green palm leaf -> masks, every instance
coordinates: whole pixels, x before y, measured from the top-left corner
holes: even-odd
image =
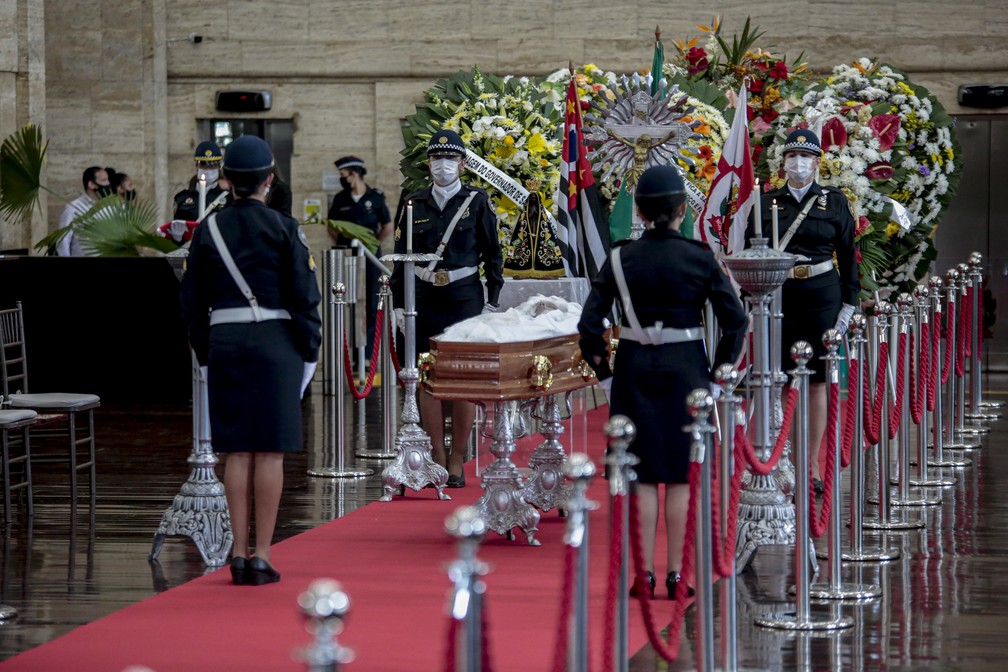
[[[6,220],[19,222],[23,224],[29,221],[38,199],[42,186],[40,182],[41,170],[45,157],[47,142],[43,142],[41,128],[28,123],[26,126],[6,138],[0,147],[0,212]]]
[[[140,255],[139,248],[147,248],[166,253],[174,251],[177,247],[173,242],[158,235],[153,232],[158,220],[158,210],[155,205],[145,201],[124,201],[116,195],[110,195],[97,202],[86,212],[73,219],[71,225],[53,233],[41,240],[35,247],[41,249],[54,245],[72,230],[79,238],[83,247],[91,249],[100,256],[135,257]]]
[[[333,220],[325,219],[318,222],[324,225],[339,232],[343,237],[351,239],[356,239],[366,246],[371,253],[376,253],[379,246],[379,242],[377,238],[371,230],[363,226],[344,220]]]

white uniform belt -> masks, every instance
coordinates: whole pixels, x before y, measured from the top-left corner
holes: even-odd
[[[640,329],[645,333],[639,334],[634,328],[624,325],[621,330],[620,335],[621,340],[635,341],[645,345],[660,345],[695,341],[704,339],[704,331],[702,327],[684,328],[662,328],[662,323],[658,322],[654,325]]]
[[[470,276],[476,274],[478,270],[476,266],[472,266],[448,270],[444,269],[436,270],[430,270],[425,268],[415,267],[415,274],[418,278],[435,286],[445,286]]]
[[[229,323],[251,323],[272,320],[290,320],[291,316],[287,310],[281,309],[259,308],[259,319],[257,319],[252,307],[213,309],[210,314],[210,326]]]
[[[788,279],[809,279],[824,274],[833,270],[834,266],[832,260],[828,260],[815,264],[800,264],[793,267],[788,273]]]

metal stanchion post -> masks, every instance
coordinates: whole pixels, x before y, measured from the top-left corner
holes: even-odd
[[[946,339],[945,347],[951,350],[951,368],[944,390],[944,405],[946,419],[944,425],[944,450],[971,450],[979,448],[979,443],[956,434],[957,419],[956,414],[956,399],[957,383],[954,369],[957,350],[958,323],[962,318],[958,310],[958,299],[959,271],[953,268],[948,270],[945,277],[946,297],[947,333],[952,334],[951,338]]]
[[[588,646],[588,574],[589,512],[597,508],[597,503],[587,499],[586,492],[595,473],[595,466],[588,456],[582,453],[573,453],[563,467],[564,476],[572,482],[571,493],[567,503],[568,517],[564,541],[567,546],[577,549],[577,557],[575,565],[573,610],[570,626],[570,637],[568,649],[568,672],[586,672],[588,668],[589,653]]]
[[[691,434],[691,450],[690,461],[700,463],[701,478],[695,548],[696,614],[695,625],[696,657],[699,671],[713,672],[715,656],[714,649],[714,625],[712,559],[712,475],[711,471],[712,453],[712,434],[718,430],[708,421],[714,406],[714,402],[708,390],[700,388],[691,391],[686,403],[694,422],[683,429]]]
[[[930,316],[932,327],[937,324],[938,330],[936,355],[938,372],[935,387],[935,395],[931,421],[932,455],[928,462],[929,466],[938,468],[947,467],[966,467],[972,464],[970,460],[945,453],[945,438],[943,406],[944,386],[941,379],[945,353],[952,344],[945,341],[942,337],[942,307],[944,294],[942,279],[938,276],[932,276],[929,283],[930,293]]]
[[[848,403],[856,403],[854,435],[852,441],[850,495],[850,549],[840,556],[844,561],[859,562],[872,562],[893,560],[899,556],[899,552],[882,546],[865,548],[863,538],[865,477],[863,448],[864,444],[864,418],[866,410],[871,414],[872,408],[865,409],[863,402],[865,395],[865,387],[874,381],[866,375],[873,367],[865,367],[865,330],[868,322],[863,315],[854,315],[850,322],[848,343],[850,347],[850,370],[855,370],[859,372],[855,399],[848,398]],[[877,318],[873,318],[876,323],[877,333]]]
[[[765,614],[755,619],[756,626],[790,631],[837,630],[851,627],[853,619],[849,617],[832,618],[812,617],[809,592],[810,570],[807,551],[810,542],[809,525],[809,438],[808,433],[809,387],[808,381],[811,371],[806,365],[812,356],[812,348],[807,342],[799,341],[792,346],[791,353],[797,367],[792,373],[801,379],[797,413],[798,422],[795,432],[794,451],[797,475],[795,488],[796,536],[794,562],[795,584],[795,610]]]
[[[966,410],[966,380],[964,367],[963,374],[959,376],[956,370],[956,415],[955,436],[960,437],[976,437],[989,433],[990,428],[973,421],[967,423]],[[960,263],[956,268],[958,273],[956,314],[958,319],[969,320],[970,305],[966,300],[968,296],[967,290],[971,283],[968,264]],[[972,329],[976,332],[976,326],[974,322]]]
[[[971,338],[970,367],[970,384],[969,405],[970,411],[965,417],[970,420],[995,420],[1001,418],[1001,413],[993,406],[984,402],[982,398],[983,368],[980,356],[983,339],[983,316],[980,310],[983,277],[982,268],[983,256],[978,252],[972,252],[969,257],[968,272],[971,295],[970,307],[973,327]]]
[[[910,496],[909,453],[911,415],[910,407],[912,377],[910,374],[913,357],[911,351],[913,329],[912,328],[912,312],[915,302],[911,295],[904,292],[899,295],[897,299],[900,338],[905,339],[906,344],[901,360],[896,363],[897,367],[902,367],[905,387],[900,412],[901,417],[899,430],[897,435],[898,445],[898,470],[897,479],[889,482],[898,486],[898,494],[889,501],[894,506],[932,506],[940,504],[940,498],[927,496],[923,493],[919,496]]]
[[[454,659],[456,663],[453,672],[478,672],[482,671],[483,647],[483,596],[486,590],[485,584],[480,577],[488,573],[488,566],[475,556],[487,529],[486,523],[475,508],[466,506],[460,508],[445,520],[445,529],[448,534],[458,540],[459,557],[448,567],[448,574],[453,586],[451,598],[450,617],[462,624],[458,631],[463,635],[455,640]]]
[[[334,447],[336,467],[309,468],[306,473],[310,476],[328,478],[361,478],[369,476],[374,473],[370,468],[361,468],[349,469],[344,465],[346,444],[345,399],[345,378],[342,368],[337,364],[333,382],[333,393],[329,400],[331,405],[329,435]],[[331,288],[335,298],[333,327],[335,344],[333,349],[337,353],[343,353],[344,325],[344,314],[346,287],[338,282]]]
[[[309,664],[309,672],[339,672],[343,664],[354,661],[354,651],[337,643],[337,635],[342,632],[345,620],[351,606],[350,598],[339,582],[332,579],[317,579],[298,598],[298,604],[305,618],[307,630],[315,635],[315,642],[300,652],[305,662]]]
[[[383,441],[380,449],[369,449],[366,442],[354,452],[357,457],[375,459],[390,459],[395,457],[394,440],[396,429],[396,385],[393,366],[391,362],[391,340],[389,326],[391,322],[391,292],[388,286],[388,275],[382,275],[379,280],[380,288],[377,308],[381,315],[375,326],[376,333],[380,334],[379,371],[381,375],[381,390],[383,425]],[[366,383],[367,372],[362,378]]]
[[[730,523],[729,518],[732,494],[732,481],[735,469],[742,467],[734,463],[733,449],[736,427],[738,423],[737,414],[741,398],[734,393],[739,380],[739,374],[736,368],[730,364],[723,364],[714,371],[714,381],[721,389],[719,422],[721,451],[719,464],[720,474],[720,520],[716,522],[720,527],[719,539],[726,539]],[[724,672],[735,672],[738,662],[737,645],[736,576],[733,555],[724,559],[731,564],[731,571],[720,580],[721,664]]]
[[[323,363],[323,395],[332,395],[336,377],[340,372],[340,364],[342,360],[342,353],[336,350],[337,339],[334,329],[334,325],[336,310],[335,295],[330,293],[328,300],[324,302],[322,314],[323,324],[322,335],[323,351],[322,355]],[[323,273],[322,288],[331,288],[342,281],[343,258],[344,250],[338,248],[324,251],[323,260]]]
[[[890,487],[891,461],[891,440],[889,436],[889,401],[895,397],[893,369],[898,355],[898,343],[895,337],[898,324],[896,309],[892,304],[882,301],[877,304],[875,309],[878,319],[877,341],[888,344],[889,354],[889,365],[883,375],[883,388],[881,392],[881,399],[876,398],[875,403],[883,405],[880,416],[879,441],[877,448],[877,472],[878,476],[876,496],[867,498],[869,502],[877,505],[878,514],[876,518],[863,520],[863,525],[865,529],[902,531],[924,527],[924,521],[918,517],[914,519],[907,514],[895,515],[892,509],[892,500]],[[876,365],[880,364],[876,357]]]
[[[920,285],[914,289],[915,302],[914,311],[915,330],[918,335],[918,346],[914,348],[913,364],[917,383],[921,390],[923,410],[920,423],[917,429],[917,478],[909,478],[910,485],[916,487],[950,487],[955,485],[955,479],[929,475],[929,462],[927,454],[929,427],[929,416],[927,410],[928,386],[932,364],[929,357],[927,367],[923,367],[923,360],[921,356],[924,352],[924,333],[931,334],[931,299],[932,289]],[[931,351],[931,344],[929,339],[927,345],[928,355]]]
[[[630,653],[628,648],[629,626],[628,620],[629,602],[629,500],[629,484],[637,477],[631,467],[640,461],[636,456],[626,451],[636,437],[636,429],[632,421],[621,415],[615,415],[610,418],[605,427],[609,450],[605,461],[608,466],[610,496],[612,500],[623,496],[626,503],[622,511],[622,534],[620,540],[620,569],[617,590],[617,602],[615,619],[612,658],[615,672],[627,672]],[[611,509],[611,516],[615,509],[614,505]]]
[[[809,586],[809,597],[816,599],[845,600],[861,600],[877,598],[882,594],[880,588],[875,585],[845,582],[841,579],[842,565],[841,541],[842,531],[842,490],[840,477],[842,446],[840,419],[838,414],[836,426],[826,429],[833,432],[833,472],[829,476],[832,482],[828,528],[828,550],[826,554],[828,579],[828,583],[816,583]],[[827,384],[831,387],[839,384],[839,350],[842,343],[842,337],[836,329],[828,329],[823,336],[823,342],[828,352],[824,358],[827,362]],[[858,403],[853,399],[848,399],[848,403]],[[859,447],[855,446],[852,451],[859,451]]]

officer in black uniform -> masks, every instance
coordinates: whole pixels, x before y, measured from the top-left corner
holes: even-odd
[[[689,498],[688,476],[690,439],[681,429],[691,421],[685,402],[692,390],[711,386],[711,378],[703,338],[702,318],[705,304],[710,300],[721,331],[713,366],[736,360],[741,351],[748,319],[730,281],[705,243],[684,237],[678,230],[686,213],[685,186],[675,167],[658,165],[643,171],[633,197],[640,215],[648,227],[639,241],[626,240],[615,244],[609,259],[593,282],[578,325],[582,355],[593,369],[610,399],[610,413],[626,415],[636,424],[637,438],[629,449],[640,458],[634,494],[640,510],[641,530],[647,574],[635,579],[633,593],[653,593],[656,528],[659,516],[659,484],[665,484],[664,503],[668,548],[666,585],[671,598],[677,589]],[[617,299],[621,302],[622,324],[613,370],[609,367],[605,320]]]
[[[417,253],[434,253],[440,250],[441,260],[434,264],[416,264],[416,353],[429,351],[429,338],[440,333],[450,325],[483,312],[495,312],[503,283],[502,256],[497,234],[497,218],[486,191],[462,184],[460,178],[466,149],[458,133],[443,129],[432,136],[428,148],[428,159],[433,185],[406,197],[413,207],[412,250]],[[441,402],[422,392],[419,397],[422,424],[432,441],[434,460],[449,470],[448,487],[464,487],[465,481],[462,472],[466,443],[475,418],[475,406],[467,402],[452,402],[452,452],[446,457],[444,434],[444,408]],[[395,252],[406,252],[407,208],[402,208],[395,229]],[[398,264],[393,274],[392,287],[397,313],[401,313],[403,302],[402,264]],[[485,277],[486,297],[479,273],[480,263]],[[456,224],[447,236],[452,221]]]
[[[854,313],[860,287],[855,248],[855,218],[849,201],[840,189],[820,185],[816,182],[822,153],[818,136],[807,129],[798,129],[789,134],[784,144],[784,168],[788,182],[780,188],[761,196],[762,236],[772,239],[772,207],[776,201],[780,247],[788,252],[809,258],[793,268],[782,288],[782,315],[781,363],[786,370],[790,363],[790,347],[800,339],[811,344],[814,354],[808,365],[812,370],[809,419],[810,459],[818,474],[820,441],[825,430],[827,397],[825,384],[825,362],[820,358],[827,353],[822,341],[823,332],[832,327],[844,334]],[[751,216],[746,237],[747,242],[753,236],[754,224]],[[821,479],[815,479],[814,488],[821,493],[823,485]]]
[[[260,584],[279,580],[279,574],[270,564],[270,549],[283,483],[283,453],[303,450],[300,396],[313,375],[321,339],[320,292],[306,238],[297,221],[267,207],[264,201],[273,177],[273,156],[267,144],[256,136],[241,136],[229,146],[223,169],[237,196],[234,203],[209,216],[194,232],[181,289],[181,304],[191,344],[200,364],[208,367],[207,377],[210,425],[215,453],[228,453],[224,481],[234,539],[232,577],[235,584]],[[255,557],[249,559],[250,504],[255,500]]]
[[[175,195],[174,202],[173,219],[191,221],[199,221],[199,201],[198,180],[200,175],[204,175],[207,189],[206,198],[206,206],[212,205],[223,193],[224,198],[215,209],[222,207],[231,200],[231,196],[219,183],[220,171],[223,155],[219,146],[212,141],[202,141],[196,148],[194,156],[196,167],[196,174],[191,178],[188,188],[182,190]]]
[[[347,221],[368,228],[382,242],[392,234],[391,216],[382,190],[368,186],[363,179],[367,172],[363,160],[355,156],[345,156],[336,160],[335,165],[339,170],[342,190],[336,194],[328,212],[328,219]],[[379,287],[380,271],[373,263],[366,263],[366,294],[367,334],[365,358],[370,362],[374,339]],[[329,227],[328,231],[334,242],[334,247],[348,247],[351,242]]]

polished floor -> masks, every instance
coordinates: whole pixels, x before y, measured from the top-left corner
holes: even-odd
[[[1008,440],[1008,419],[991,424],[994,430],[970,456],[974,466],[949,472],[960,482],[937,493],[941,504],[912,511],[926,519],[923,530],[889,534],[883,543],[902,552],[898,560],[845,567],[844,580],[880,584],[884,598],[857,604],[816,603],[813,614],[841,613],[854,619],[854,627],[832,635],[800,636],[756,628],[752,619],[766,612],[793,610],[786,595],[792,580],[792,553],[788,547],[764,546],[738,582],[738,669],[855,670],[1004,670],[1008,648],[1008,542]],[[0,624],[0,661],[48,641],[76,627],[203,574],[206,570],[192,542],[186,537],[169,537],[155,563],[148,562],[153,536],[164,511],[189,473],[186,461],[191,445],[191,417],[188,407],[138,407],[105,404],[96,415],[99,469],[97,508],[92,519],[85,504],[72,520],[63,466],[45,463],[36,467],[35,516],[30,520],[17,508],[12,524],[4,526],[0,560],[0,603],[17,608],[18,617]],[[287,459],[285,489],[277,541],[316,526],[377,499],[382,460],[351,460],[376,472],[370,478],[333,480],[307,477],[308,469],[331,465],[331,406],[317,384],[304,421],[307,451]],[[354,423],[348,448],[380,445],[380,410],[376,392],[364,405],[347,403],[347,418]],[[694,669],[691,630],[680,660],[670,665],[659,661],[649,646],[633,655],[630,669],[636,672]],[[991,398],[1002,398],[1008,379],[993,379]],[[866,545],[878,543],[880,537],[866,534]],[[685,627],[692,628],[692,609]]]

